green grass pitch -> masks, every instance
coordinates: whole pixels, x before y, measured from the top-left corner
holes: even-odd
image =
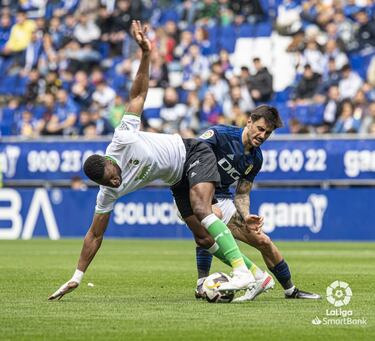
[[[375,314],[374,310],[375,282],[375,243],[291,243],[281,242],[277,244],[290,265],[295,282],[300,288],[320,293],[324,297],[320,302],[284,299],[281,287],[277,284],[274,290],[258,297],[256,301],[239,304],[210,304],[204,301],[196,301],[193,292],[196,277],[193,241],[143,240],[105,240],[100,251],[87,272],[79,289],[58,301],[49,302],[46,298],[73,274],[82,243],[81,240],[34,240],[30,241],[0,241],[0,340],[254,340],[259,338],[266,340],[375,340]],[[365,318],[367,326],[343,325],[314,325],[310,322],[316,317],[323,319],[327,309],[334,308],[325,299],[325,288],[335,280],[341,280],[349,283],[353,292],[352,300],[346,308],[353,311],[353,318]],[[264,267],[262,260],[257,251],[241,244],[242,251]],[[226,266],[214,261],[213,271],[231,272]],[[94,287],[87,287],[88,282],[94,283]]]

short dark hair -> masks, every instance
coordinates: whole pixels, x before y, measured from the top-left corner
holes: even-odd
[[[92,180],[92,181],[96,182],[100,180],[104,177],[105,167],[105,159],[103,156],[96,154],[89,156],[84,163],[83,169],[86,176]]]
[[[254,122],[262,118],[264,118],[267,123],[272,125],[274,130],[283,126],[283,123],[280,117],[278,110],[274,107],[267,105],[261,105],[252,110],[250,116],[252,121]]]

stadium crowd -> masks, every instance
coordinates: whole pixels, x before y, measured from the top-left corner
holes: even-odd
[[[143,116],[144,130],[172,133],[178,132],[185,137],[195,136],[210,125],[218,123],[244,125],[251,110],[259,104],[267,103],[278,107],[283,115],[285,127],[280,131],[286,133],[375,133],[375,0],[276,0],[273,7],[265,0],[214,1],[210,0],[137,1],[125,0],[25,0],[16,2],[4,0],[1,5],[0,30],[0,136],[15,135],[31,138],[43,135],[70,135],[91,138],[112,133],[124,114],[130,85],[139,62],[139,51],[130,37],[130,24],[132,19],[139,19],[150,24],[149,35],[154,45],[151,60],[149,101]],[[291,38],[287,51],[295,57],[296,78],[284,91],[274,92],[272,70],[265,66],[261,58],[252,58],[252,67],[234,65],[231,57],[239,32],[256,27],[262,28]]]

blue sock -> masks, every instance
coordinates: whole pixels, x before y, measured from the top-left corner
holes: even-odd
[[[291,274],[287,263],[283,260],[280,262],[271,269],[270,267],[269,269],[275,276],[284,289],[289,289],[293,287],[293,283],[291,279]]]
[[[211,266],[213,256],[205,249],[198,246],[197,248],[196,246],[196,261],[198,274],[198,278],[206,277],[210,274],[209,273]]]

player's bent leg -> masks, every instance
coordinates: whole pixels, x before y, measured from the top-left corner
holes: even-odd
[[[288,265],[283,258],[279,250],[268,236],[263,233],[258,234],[255,232],[242,229],[236,229],[233,234],[236,238],[256,248],[261,252],[267,266],[282,286],[284,290],[285,298],[310,299],[321,299],[320,295],[300,290],[293,284],[291,273]],[[254,290],[247,290],[244,296],[237,299],[237,301],[242,300],[249,300],[252,296],[256,297],[257,286],[252,289]]]
[[[219,219],[215,215],[212,211],[211,204],[215,188],[213,183],[207,182],[203,182],[194,185],[190,189],[190,202],[194,214],[215,240],[224,253],[225,258],[229,261],[233,269],[233,277],[231,281],[222,284],[219,289],[220,291],[235,290],[240,290],[246,288],[256,280],[247,268],[245,264],[239,249],[231,233],[225,224]]]

